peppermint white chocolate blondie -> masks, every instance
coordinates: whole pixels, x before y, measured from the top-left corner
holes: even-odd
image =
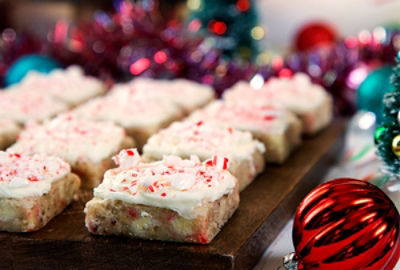
[[[182,108],[186,114],[188,114],[195,110],[204,106],[215,99],[215,93],[211,87],[192,81],[183,79],[165,80],[160,80],[145,78],[137,78],[128,83],[116,85],[111,92],[128,91],[135,95],[150,98],[157,98],[173,102]]]
[[[50,96],[71,106],[75,106],[84,102],[94,97],[104,94],[106,89],[102,82],[95,78],[84,75],[82,69],[77,66],[71,66],[64,70],[62,69],[57,69],[48,74],[33,72],[28,73],[26,77],[17,85],[12,89],[19,91],[37,92],[43,96]]]
[[[236,129],[252,133],[253,137],[263,143],[266,147],[265,156],[266,161],[272,163],[282,163],[288,158],[291,153],[301,142],[301,122],[295,115],[283,108],[278,106],[254,106],[250,104],[233,104],[222,101],[214,101],[203,109],[197,111],[190,115],[187,121],[197,122],[201,121],[205,121],[210,124],[217,126]]]
[[[123,129],[110,122],[96,122],[87,120],[77,119],[69,114],[63,114],[41,125],[34,123],[27,125],[26,129],[21,133],[16,143],[9,148],[12,151],[31,154],[40,153],[56,156],[61,158],[70,164],[73,172],[77,173],[82,178],[82,188],[92,188],[98,185],[101,181],[105,171],[115,166],[110,158],[122,149],[134,146],[134,141],[126,135]]]
[[[333,116],[332,98],[328,92],[320,86],[312,83],[310,79],[306,74],[299,73],[290,78],[273,78],[267,81],[265,85],[258,89],[253,88],[249,83],[244,82],[240,82],[225,92],[223,96],[224,100],[230,103],[236,103],[260,106],[272,104],[280,104],[290,111],[294,113],[301,119],[303,126],[303,133],[308,134],[315,134],[329,124]]]
[[[157,99],[138,96],[129,91],[115,91],[106,96],[94,99],[74,110],[73,114],[80,118],[95,120],[104,120],[111,121],[123,127],[126,131],[128,135],[135,139],[138,149],[142,149],[148,138],[159,130],[167,126],[172,122],[183,117],[183,111],[175,104],[167,100]]]
[[[10,119],[6,118],[0,118],[0,150],[4,149],[9,146],[15,142],[19,133],[21,129],[16,123],[16,122]]]
[[[42,155],[35,155],[31,156],[16,153],[0,151],[0,231],[21,232],[29,232],[38,230],[43,227],[55,216],[64,210],[65,207],[71,202],[76,191],[80,188],[80,178],[71,172],[70,166],[59,158]]]
[[[216,158],[202,163],[196,156],[192,156],[190,160],[184,160],[175,156],[165,156],[162,161],[151,163],[142,163],[137,150],[129,149],[121,152],[115,159],[120,167],[107,171],[102,184],[97,187],[94,192],[94,198],[86,204],[85,210],[86,216],[86,226],[91,233],[102,235],[119,235],[138,238],[183,242],[208,243],[213,239],[237,208],[239,203],[239,193],[237,179],[226,170],[229,162],[227,158]]]
[[[167,128],[160,131],[149,139],[143,150],[143,160],[150,161],[161,160],[164,155],[176,155],[182,158],[188,158],[192,155],[196,155],[203,161],[211,158],[216,155],[227,156],[230,161],[229,171],[238,179],[240,192],[251,183],[257,174],[263,170],[264,166],[264,156],[265,148],[263,144],[252,138],[251,133],[237,130],[232,128],[218,127],[208,124],[207,121],[191,122],[186,121],[184,122],[176,122],[172,124]]]

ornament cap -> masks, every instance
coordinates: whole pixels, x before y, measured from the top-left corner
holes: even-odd
[[[298,266],[297,257],[295,253],[294,252],[287,254],[283,259],[283,265],[286,270],[298,270]]]

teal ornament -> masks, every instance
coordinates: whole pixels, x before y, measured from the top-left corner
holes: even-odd
[[[382,120],[384,107],[383,104],[383,97],[385,93],[395,90],[394,86],[391,83],[391,77],[393,73],[393,67],[388,65],[372,71],[361,84],[358,89],[357,94],[357,106],[358,110],[363,110],[373,112],[376,116],[377,122],[378,124]]]
[[[48,73],[53,70],[61,67],[59,63],[52,59],[48,57],[34,54],[35,55],[29,55],[21,57],[11,65],[6,74],[5,78],[5,82],[6,86],[9,86],[16,83],[20,82],[25,76],[28,72],[33,71],[44,73]]]

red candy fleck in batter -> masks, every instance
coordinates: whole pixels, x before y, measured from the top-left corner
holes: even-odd
[[[167,194],[166,193],[162,193],[161,195],[162,197],[166,197]]]
[[[116,192],[116,190],[111,188],[110,190],[109,188],[110,192]]]
[[[149,185],[148,188],[151,192],[154,192],[154,189],[152,185]]]
[[[228,128],[228,131],[231,135],[233,133],[233,129],[232,128]]]
[[[198,241],[203,244],[204,244],[208,243],[208,239],[206,235],[199,235],[198,237]]]
[[[175,213],[172,212],[168,214],[167,220],[171,222],[172,221],[174,220],[176,216],[175,217]]]
[[[134,219],[138,218],[137,217],[137,212],[133,209],[128,209],[128,212],[129,216],[130,216]]]
[[[134,152],[130,150],[127,150],[126,153],[130,156],[134,156]]]
[[[200,121],[196,123],[197,126],[201,126],[203,123],[203,121]]]

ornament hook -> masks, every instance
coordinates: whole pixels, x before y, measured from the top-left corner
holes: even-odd
[[[298,270],[298,263],[296,254],[293,252],[291,253],[290,253],[283,258],[283,265],[286,270]]]

